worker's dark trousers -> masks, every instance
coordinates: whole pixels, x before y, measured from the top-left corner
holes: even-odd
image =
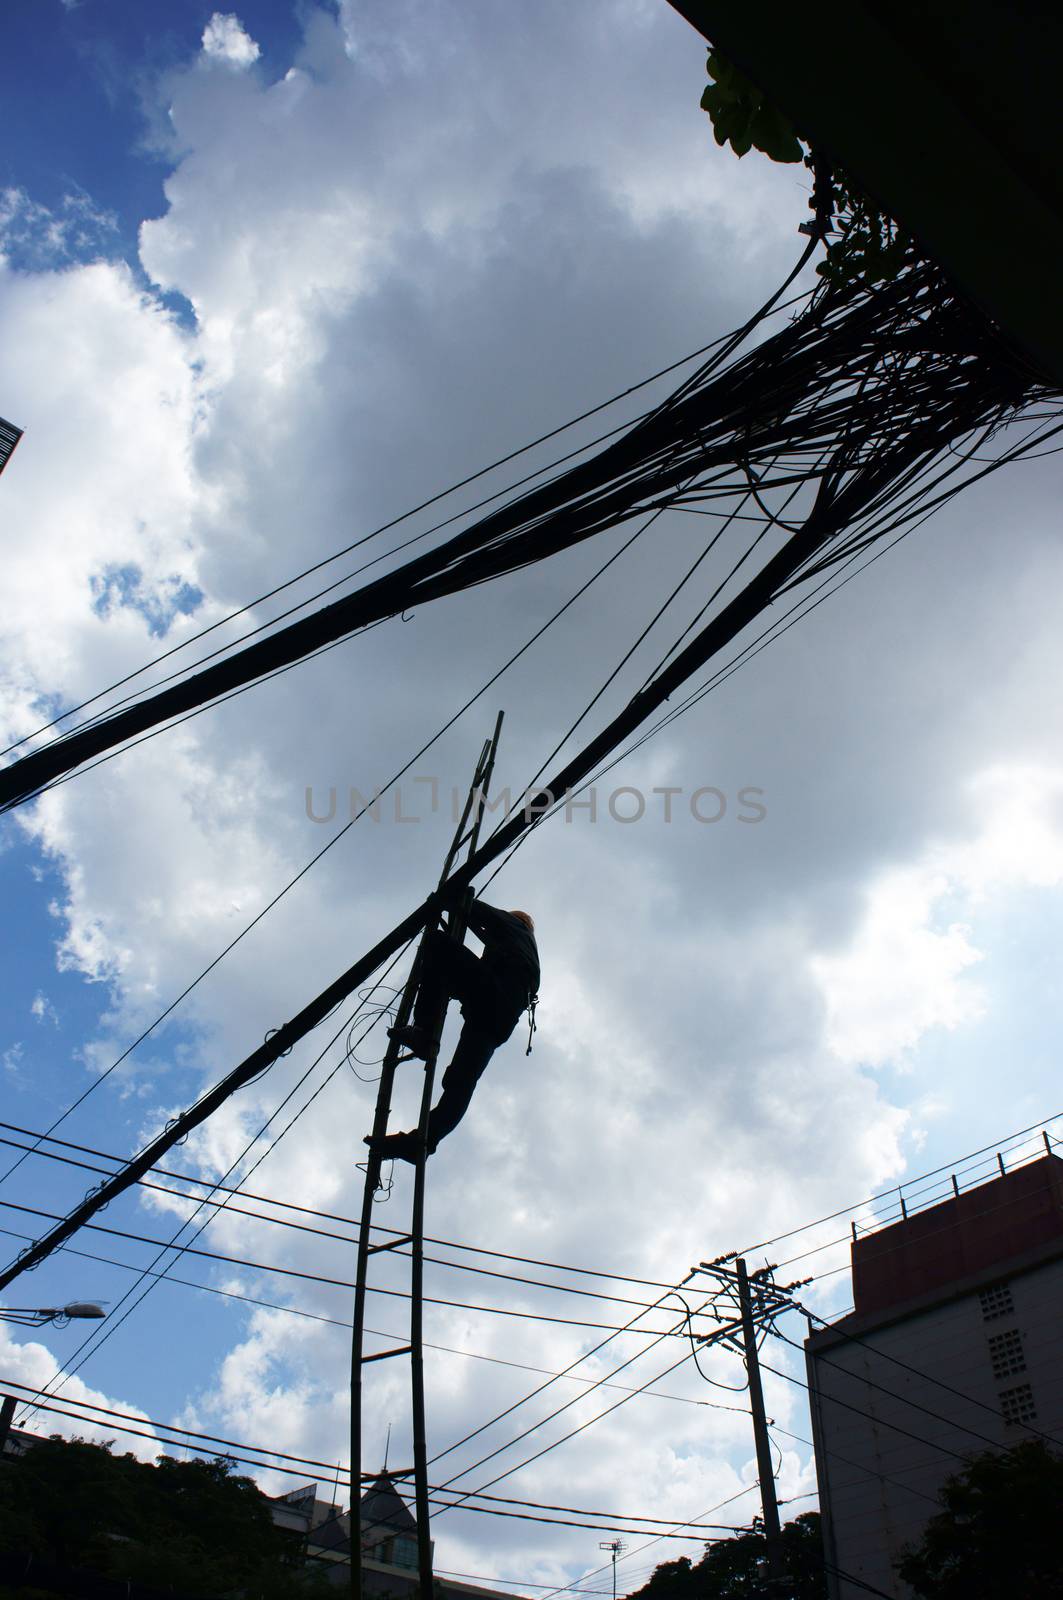
[[[497,1047],[513,1032],[519,1013],[510,1020],[500,1014],[499,996],[493,984],[485,979],[480,959],[460,942],[436,930],[426,940],[423,974],[415,1003],[413,1021],[418,1026],[433,1030],[449,997],[459,1000],[465,1021],[453,1057],[442,1078],[440,1099],[430,1113],[427,1143],[429,1153],[458,1125],[468,1108],[477,1083]]]

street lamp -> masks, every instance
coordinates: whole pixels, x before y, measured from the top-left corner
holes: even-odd
[[[99,1319],[107,1315],[100,1304],[89,1302],[72,1302],[62,1307],[54,1308],[18,1308],[0,1307],[0,1320],[26,1326],[36,1327],[50,1324],[64,1326],[74,1319]]]

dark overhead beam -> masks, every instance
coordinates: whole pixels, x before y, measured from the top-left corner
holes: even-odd
[[[1063,55],[1063,7],[1029,0],[972,0],[890,5],[859,0],[806,7],[735,0],[668,0],[675,9],[789,116],[803,137],[849,171],[886,212],[902,224],[1033,365],[1054,382],[1063,382],[1063,318],[1059,313],[1063,228],[1063,119],[1059,115],[1058,69]]]

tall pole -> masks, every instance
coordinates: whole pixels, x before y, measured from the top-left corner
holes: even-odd
[[[735,1263],[742,1326],[744,1355],[747,1374],[761,1495],[767,1558],[767,1574],[769,1583],[777,1583],[782,1577],[780,1526],[773,1464],[762,1389],[750,1286],[745,1260],[738,1258]]]
[[[616,1600],[616,1567],[618,1556],[626,1547],[623,1541],[619,1538],[606,1542],[600,1542],[599,1550],[607,1550],[611,1552],[612,1572],[612,1600]]]
[[[17,1403],[16,1398],[9,1395],[5,1395],[0,1406],[0,1455],[2,1455],[9,1436]]]

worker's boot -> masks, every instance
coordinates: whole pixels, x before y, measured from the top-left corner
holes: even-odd
[[[413,1132],[407,1133],[395,1133],[375,1138],[371,1135],[365,1136],[364,1141],[372,1153],[383,1159],[400,1159],[415,1165],[418,1159],[420,1146],[417,1134]]]
[[[429,1030],[416,1024],[409,1024],[405,1026],[396,1026],[388,1029],[388,1036],[398,1043],[400,1047],[423,1060],[427,1060],[434,1050],[434,1040]]]

